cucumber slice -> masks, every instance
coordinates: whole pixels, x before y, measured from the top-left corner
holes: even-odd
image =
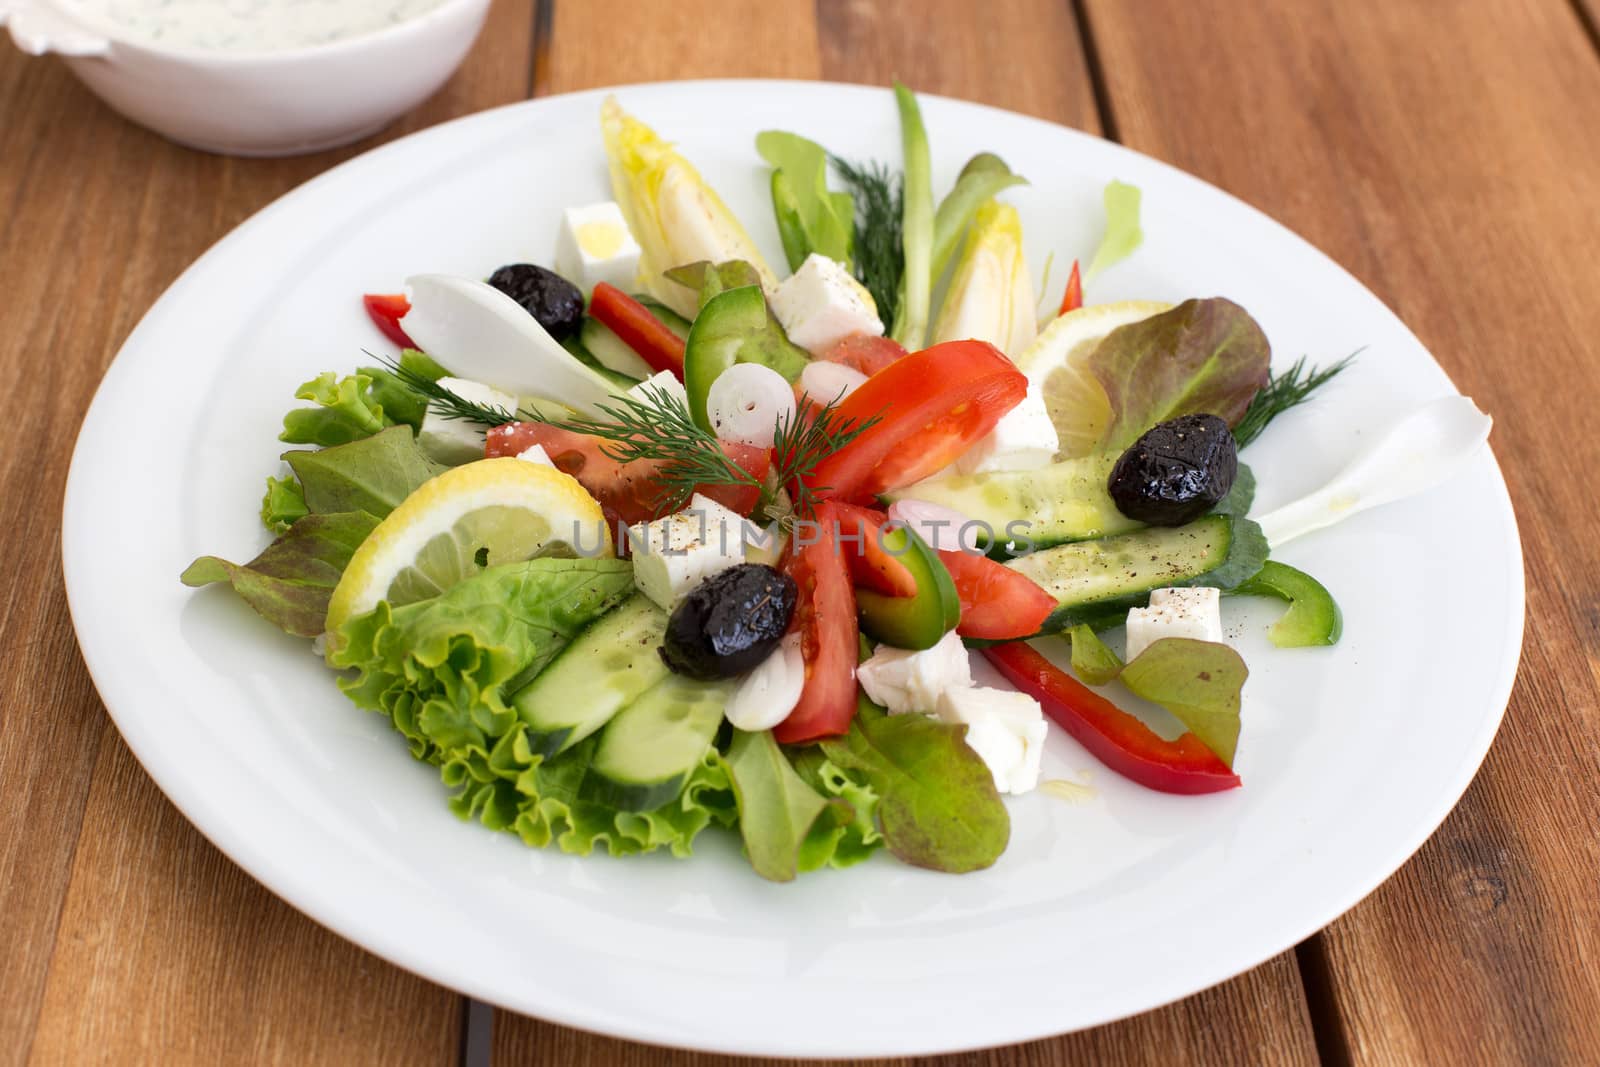
[[[941,476],[886,494],[884,500],[918,499],[947,506],[984,525],[979,528],[979,541],[994,557],[1004,558],[1068,542],[1095,539],[1138,529],[1142,524],[1121,514],[1105,489],[1116,455],[1096,455],[1054,463],[1038,469]]]
[[[614,716],[601,733],[591,768],[597,777],[591,781],[598,798],[623,811],[652,811],[676,797],[710,748],[723,718],[725,705],[737,683],[733,680],[705,682],[670,673]]]
[[[793,383],[809,361],[806,353],[789,342],[768,309],[761,286],[751,285],[721,291],[703,306],[693,323],[686,341],[684,376],[691,414],[699,425],[711,430],[706,404],[711,385],[722,372],[737,363],[758,363],[772,368]]]
[[[549,757],[573,746],[604,726],[616,713],[670,673],[657,652],[667,625],[667,614],[641,595],[634,596],[584,629],[541,674],[515,694],[511,701],[530,730],[529,742],[534,751]]]
[[[645,294],[633,294],[633,298],[681,339],[686,340],[691,328],[691,322],[666,305]]]
[[[1273,597],[1288,602],[1290,606],[1283,616],[1268,629],[1268,636],[1274,645],[1283,648],[1323,646],[1336,644],[1342,634],[1342,615],[1336,602],[1327,589],[1309,574],[1279,562],[1267,560],[1255,575],[1233,589],[1233,595]]]
[[[1045,622],[1041,632],[1056,632],[1081,623],[1104,627],[1109,618],[1146,603],[1151,590],[1164,587],[1211,586],[1228,591],[1257,573],[1267,558],[1268,546],[1260,528],[1251,520],[1229,515],[1209,515],[1181,527],[1144,529],[1111,537],[1060,545],[1013,560],[1006,565],[1038,583],[1058,600],[1058,608]]]
[[[595,318],[585,317],[582,321],[577,337],[581,347],[591,359],[607,372],[626,376],[636,382],[648,378],[654,373],[649,364],[608,327]]]
[[[917,593],[909,597],[892,597],[862,589],[857,589],[856,598],[862,631],[874,639],[902,649],[921,650],[933,647],[960,620],[960,601],[950,574],[935,552],[919,536],[899,526],[883,531],[882,547],[907,567],[916,580]]]

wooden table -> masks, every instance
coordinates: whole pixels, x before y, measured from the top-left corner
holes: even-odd
[[[1291,5],[1204,0],[1038,0],[755,3],[500,0],[466,66],[436,98],[371,142],[319,156],[266,162],[227,159],[181,149],[114,116],[59,66],[0,47],[0,365],[8,397],[0,441],[1,559],[6,560],[0,757],[0,1061],[197,1063],[457,1063],[465,1055],[464,999],[375,959],[290,910],[207,844],[149,782],[106,717],[77,654],[60,578],[58,517],[71,440],[105,366],[151,301],[209,244],[274,197],[375,142],[483,108],[538,95],[616,83],[699,76],[768,76],[884,83],[896,75],[920,89],[1009,107],[1113,138],[1197,174],[1280,218],[1352,270],[1416,330],[1461,387],[1496,416],[1495,442],[1522,523],[1528,571],[1529,623],[1521,675],[1500,737],[1464,801],[1417,857],[1360,906],[1296,950],[1190,1000],[1094,1031],[961,1060],[982,1063],[1600,1063],[1600,462],[1595,415],[1600,385],[1600,0],[1305,0]],[[492,1032],[496,1064],[711,1063],[719,1058],[660,1052],[501,1013]]]

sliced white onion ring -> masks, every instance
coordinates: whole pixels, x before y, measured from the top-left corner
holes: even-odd
[[[742,678],[726,706],[725,715],[734,727],[749,732],[771,729],[785,720],[799,702],[804,684],[805,671],[799,633],[792,633],[785,636],[769,657]]]
[[[804,398],[819,408],[847,396],[867,380],[867,376],[851,367],[841,364],[818,360],[808,364],[801,373],[799,383]]]
[[[891,504],[887,513],[889,518],[903,524],[936,550],[945,551],[961,550],[970,553],[978,552],[979,525],[961,512],[940,504],[907,497]]]
[[[713,432],[721,439],[769,449],[773,444],[776,426],[793,418],[796,407],[794,392],[787,379],[770,368],[759,364],[745,363],[729,367],[714,380],[707,394],[707,410]]]

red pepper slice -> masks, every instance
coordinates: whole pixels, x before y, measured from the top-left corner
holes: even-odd
[[[365,294],[362,299],[366,310],[373,322],[388,339],[403,348],[418,348],[404,331],[399,322],[410,310],[409,299],[403,294]]]
[[[846,557],[853,584],[857,587],[891,597],[914,597],[918,590],[916,578],[905,564],[884,548],[881,539],[883,526],[888,520],[884,514],[864,508],[835,503],[840,522],[840,550]]]
[[[684,372],[685,342],[641,304],[626,293],[608,283],[600,282],[595,285],[588,311],[591,316],[609,328],[642,358],[655,372],[670,371],[681,380]]]
[[[984,648],[982,653],[1015,687],[1038,700],[1046,713],[1108,767],[1139,784],[1161,792],[1187,794],[1219,792],[1240,786],[1240,778],[1190,732],[1171,742],[1163,739],[1138,719],[1092,691],[1026,644],[1017,643]]]
[[[957,631],[960,636],[993,641],[1009,641],[1036,635],[1057,604],[1056,599],[1026,576],[984,556],[957,550],[945,550],[938,553],[954,583],[961,605],[961,616]]]
[[[1083,297],[1079,263],[1076,259],[1072,267],[1058,314],[1065,314],[1083,306]]]

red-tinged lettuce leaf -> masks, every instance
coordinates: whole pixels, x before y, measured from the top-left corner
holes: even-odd
[[[1152,643],[1122,669],[1119,678],[1131,692],[1168,710],[1231,769],[1241,725],[1241,692],[1249,670],[1237,652],[1228,645],[1185,638],[1163,638]]]
[[[353,553],[380,520],[363,511],[307,515],[294,522],[287,531],[247,564],[236,564],[215,556],[199,557],[180,576],[185,585],[196,587],[226,581],[256,611],[279,628],[295,636],[314,637],[323,632],[329,599]]]
[[[770,881],[791,882],[801,871],[815,869],[827,863],[856,814],[848,801],[824,797],[799,775],[769,731],[751,732],[736,730],[723,761],[734,791],[746,855],[757,873]]]
[[[417,446],[409,426],[397,425],[361,440],[316,451],[291,451],[281,456],[294,471],[301,484],[306,505],[312,513],[363,511],[383,518],[420,485],[446,468],[428,459]]]
[[[993,776],[980,757],[964,742],[966,726],[947,724],[922,715],[891,716],[864,698],[846,736],[819,742],[823,754],[841,770],[858,773],[879,796],[877,819],[887,849],[905,863],[950,873],[963,873],[988,867],[1003,853],[1010,837],[1009,815],[995,787]]]
[[[1105,337],[1088,359],[1087,368],[1105,390],[1112,414],[1098,450],[1120,453],[1154,425],[1186,413],[1211,413],[1235,426],[1243,416],[1254,396],[1269,380],[1270,346],[1261,328],[1243,308],[1224,298],[1191,299],[1168,311],[1115,329]]]

